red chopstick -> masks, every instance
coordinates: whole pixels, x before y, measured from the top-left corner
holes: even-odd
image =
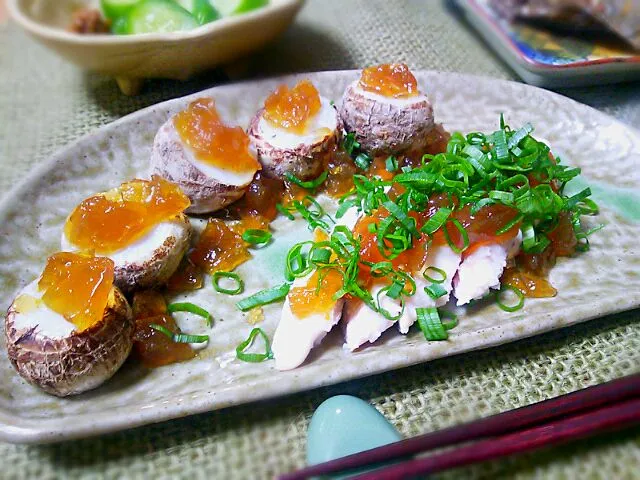
[[[297,480],[389,461],[407,458],[419,453],[454,444],[507,434],[551,420],[591,410],[604,405],[613,405],[628,399],[640,397],[640,373],[548,400],[462,425],[408,439],[313,466],[280,476],[280,480]],[[572,424],[568,427],[562,427],[564,419],[556,423],[561,428],[573,428],[577,435],[566,438],[566,430],[558,430],[558,441],[564,441],[586,435],[592,429],[616,428],[619,424],[603,425],[596,423],[591,425],[590,418],[583,421],[588,429],[584,431]],[[552,443],[553,439],[543,435],[545,444],[529,441],[519,445],[520,451],[536,448]],[[469,455],[475,460],[466,460],[467,457],[460,457],[461,465],[481,461],[472,452],[464,453],[460,455]],[[499,443],[497,450],[492,450],[487,444],[484,448],[498,456],[507,455],[516,451],[499,455],[500,445],[508,446]],[[415,462],[422,462],[437,457],[430,457],[397,465],[394,468],[410,464],[416,467]],[[514,442],[514,436],[525,435],[526,431],[512,434],[502,438],[511,438],[510,442]],[[476,449],[478,445],[483,445],[488,442],[482,442],[456,451],[461,451],[470,448]],[[634,420],[624,416],[623,427]],[[636,415],[640,418],[640,408],[636,407]],[[381,470],[377,470],[374,475],[380,474]],[[451,451],[441,455],[451,455]],[[619,405],[611,408],[617,409]]]
[[[393,480],[438,472],[448,469],[499,458],[506,456],[583,438],[604,432],[629,427],[640,422],[640,397],[615,405],[564,419],[554,421],[493,439],[485,440],[440,454],[405,462],[358,476],[352,480]]]

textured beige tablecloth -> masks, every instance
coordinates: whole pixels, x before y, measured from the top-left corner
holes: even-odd
[[[328,396],[346,392],[372,402],[406,437],[527,404],[640,371],[640,311],[634,311],[494,349],[455,357],[285,398],[215,412],[92,439],[47,446],[17,446],[0,443],[0,478],[266,478],[304,464],[306,427],[313,410]],[[291,30],[277,43],[234,70],[245,75],[360,67],[380,61],[405,61],[413,67],[480,74],[509,79],[514,76],[440,1],[374,0],[310,0]],[[111,80],[79,71],[37,45],[11,25],[0,29],[0,191],[6,191],[40,161],[75,138],[139,108],[214,85],[222,76],[214,72],[183,83],[168,81],[149,81],[141,97],[124,98]],[[450,473],[443,478],[640,478],[640,428],[628,432]],[[604,88],[563,91],[640,128],[640,84],[629,84]]]

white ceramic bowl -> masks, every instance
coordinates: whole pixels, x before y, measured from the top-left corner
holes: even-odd
[[[185,32],[133,35],[96,35],[78,34],[65,31],[71,20],[72,12],[82,5],[99,8],[99,0],[7,0],[8,11],[12,19],[37,40],[80,67],[115,77],[124,94],[136,94],[142,84],[142,79],[155,77],[185,79],[196,73],[237,59],[250,52],[258,49],[282,33],[292,21],[305,0],[270,0],[269,5],[245,14],[224,18]]]

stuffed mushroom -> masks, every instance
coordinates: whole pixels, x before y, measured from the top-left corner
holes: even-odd
[[[249,136],[264,170],[272,177],[284,178],[288,172],[303,180],[314,178],[321,174],[324,167],[324,158],[339,143],[342,130],[342,125],[336,110],[331,101],[321,96],[310,81],[304,79],[292,88],[282,84],[265,100],[264,107],[258,111],[249,126]]]
[[[429,132],[434,128],[434,118],[433,109],[427,97],[418,90],[417,81],[405,64],[387,64],[365,68],[360,78],[349,85],[344,94],[339,112],[346,131],[354,133],[356,141],[360,143],[360,148],[372,155],[397,154],[412,149],[418,149],[425,146],[429,141]]]
[[[156,174],[180,186],[192,203],[185,212],[197,214],[213,212],[225,207],[242,197],[257,171],[261,168],[250,145],[249,138],[242,128],[228,126],[223,123],[211,98],[202,98],[191,103],[188,108],[172,117],[160,128],[155,137],[151,157],[151,174]]]
[[[62,250],[91,252],[111,259],[115,265],[115,285],[126,292],[138,289],[153,288],[164,284],[175,271],[189,246],[192,230],[189,220],[182,212],[189,206],[189,200],[178,187],[156,176],[151,180],[134,180],[112,190],[89,197],[79,204],[67,219],[62,236]]]
[[[80,393],[95,388],[107,380],[118,370],[129,354],[133,343],[134,326],[131,310],[123,294],[113,285],[114,271],[113,261],[103,257],[92,257],[66,252],[51,255],[41,276],[23,289],[17,296],[9,308],[5,321],[5,335],[9,359],[20,375],[30,383],[53,395],[66,396]]]

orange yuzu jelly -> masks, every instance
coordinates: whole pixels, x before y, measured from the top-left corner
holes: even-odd
[[[291,310],[293,314],[300,319],[304,318],[316,313],[325,314],[328,319],[335,302],[332,296],[343,287],[343,279],[341,274],[336,270],[332,269],[328,269],[323,271],[316,270],[309,278],[305,286],[297,287],[292,288],[288,296]]]
[[[284,129],[296,134],[305,134],[310,120],[315,117],[320,110],[321,106],[321,102],[319,94],[314,85],[309,80],[303,80],[290,89],[287,85],[281,85],[265,100],[263,117],[274,127]]]
[[[123,248],[141,238],[159,223],[173,218],[184,211],[190,204],[189,199],[178,186],[155,175],[151,180],[135,180],[124,183],[118,188],[87,198],[76,207],[67,220],[64,229],[67,239],[80,250],[93,253],[108,254]]]
[[[77,331],[82,331],[98,323],[103,317],[113,285],[114,273],[114,262],[106,257],[95,257],[69,252],[60,252],[49,257],[38,283],[39,290],[43,292],[42,300],[46,306],[75,325]]]
[[[407,65],[403,64],[383,64],[365,68],[362,72],[359,84],[363,90],[391,98],[409,98],[419,95],[416,77],[410,71]]]
[[[201,98],[191,103],[186,110],[178,113],[174,118],[174,125],[182,141],[193,150],[197,159],[210,165],[235,173],[254,173],[262,168],[250,149],[250,140],[245,131],[239,126],[231,127],[223,124],[217,111],[213,99],[207,98]]]

